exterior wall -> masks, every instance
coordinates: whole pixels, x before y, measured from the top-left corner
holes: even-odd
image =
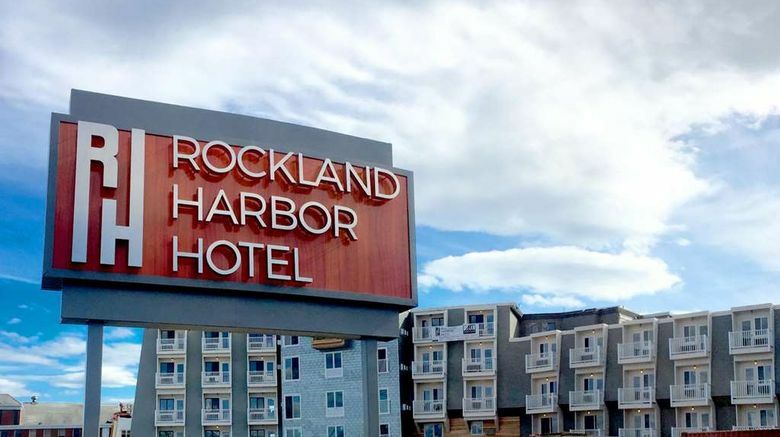
[[[0,425],[18,425],[20,422],[20,409],[11,409],[7,410],[0,410]]]

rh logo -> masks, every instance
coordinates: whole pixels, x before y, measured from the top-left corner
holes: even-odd
[[[100,162],[103,168],[102,187],[111,188],[118,188],[118,152],[119,134],[118,129],[110,125],[79,121],[77,133],[76,160],[74,199],[73,234],[71,256],[71,262],[83,263],[87,261],[87,245],[89,225],[90,169],[92,162]],[[100,263],[106,265],[115,265],[116,240],[128,240],[128,267],[141,267],[143,259],[144,180],[145,152],[145,131],[140,129],[131,129],[130,163],[129,221],[127,226],[117,225],[117,201],[113,199],[102,199],[101,211],[100,248]],[[96,136],[104,140],[104,147],[93,147],[93,140]]]

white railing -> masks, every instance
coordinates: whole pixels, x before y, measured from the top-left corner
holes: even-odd
[[[216,338],[206,337],[202,338],[202,350],[204,353],[213,352],[229,352],[231,349],[231,340],[229,336],[227,337],[223,337]]]
[[[494,326],[494,322],[487,322],[481,323],[476,324],[477,328],[477,332],[479,337],[491,337],[495,335]]]
[[[230,373],[229,371],[220,371],[216,372],[202,372],[202,386],[217,386],[230,385],[231,382]]]
[[[650,405],[655,402],[655,387],[624,387],[618,389],[618,400],[620,408],[646,405]]]
[[[618,362],[649,361],[653,359],[655,355],[655,349],[653,341],[642,341],[640,342],[624,343],[618,344]]]
[[[526,395],[525,401],[526,405],[526,413],[540,410],[551,411],[557,407],[557,393],[545,393],[543,394],[534,394]]]
[[[619,428],[619,437],[655,437],[655,428]]]
[[[734,431],[745,431],[760,430],[775,429],[777,426],[773,424],[769,424],[765,425],[756,425],[752,426],[748,425],[736,425],[732,427],[733,432]]]
[[[275,337],[272,335],[250,336],[248,333],[247,340],[247,352],[274,352],[276,349],[276,342]]]
[[[732,402],[743,401],[750,401],[763,398],[773,398],[775,394],[775,389],[774,380],[751,381],[731,381],[731,396]]]
[[[463,411],[464,415],[471,413],[493,413],[496,411],[495,404],[495,398],[492,397],[488,398],[463,398]]]
[[[175,338],[157,338],[157,354],[176,353],[184,353],[186,349],[186,337],[179,337]]]
[[[426,326],[424,327],[415,327],[413,331],[414,333],[414,340],[430,340],[435,339],[438,335],[440,326]]]
[[[599,409],[603,403],[603,390],[587,390],[585,391],[569,391],[569,399],[570,407],[575,408],[577,407]]]
[[[696,335],[696,336],[669,338],[669,349],[670,359],[679,358],[691,355],[697,355],[706,354],[708,351],[708,337],[705,335]]]
[[[691,403],[695,402],[706,403],[710,400],[710,384],[691,384],[687,385],[674,385],[670,386],[670,398],[673,407],[675,403]]]
[[[444,400],[414,400],[413,403],[413,414],[418,415],[443,416],[446,411],[444,405]]]
[[[159,371],[156,375],[156,387],[175,387],[184,385],[184,373],[180,372],[168,373],[159,373]]]
[[[570,430],[569,434],[586,436],[591,437],[600,437],[604,435],[604,431],[600,429],[590,429],[578,428],[580,429],[575,428]]]
[[[525,357],[526,371],[551,370],[555,369],[556,361],[556,355],[552,352],[541,353],[527,354]]]
[[[276,408],[248,408],[247,413],[247,418],[249,423],[271,421],[276,421]]]
[[[155,420],[156,424],[161,425],[183,425],[185,421],[185,414],[184,410],[155,410]]]
[[[772,348],[772,330],[766,329],[761,330],[739,331],[729,332],[729,341],[730,349],[732,352],[739,352],[744,350],[759,349],[764,349],[768,350]]]
[[[414,361],[412,364],[412,372],[413,376],[440,377],[444,376],[446,373],[446,361]]]
[[[470,359],[462,359],[462,370],[463,374],[487,373],[491,373],[495,371],[492,358],[488,358],[477,361],[474,361]]]
[[[232,409],[202,409],[202,424],[230,424],[232,420]]]
[[[326,407],[326,412],[325,416],[329,418],[342,417],[344,416],[344,408],[343,406],[341,407]]]
[[[598,366],[602,364],[602,353],[601,346],[594,346],[596,347],[580,348],[575,348],[570,350],[570,366],[574,367],[581,366],[579,367],[590,366]]]
[[[247,384],[251,386],[260,385],[275,385],[277,381],[276,380],[276,373],[273,371],[247,371]]]
[[[672,437],[681,437],[683,432],[684,433],[710,432],[710,427],[672,427],[671,429],[672,433]]]

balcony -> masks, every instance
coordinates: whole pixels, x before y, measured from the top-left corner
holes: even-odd
[[[277,424],[277,416],[275,408],[249,408],[247,411],[247,416],[248,424],[250,425]]]
[[[774,380],[751,381],[731,381],[731,402],[734,404],[748,404],[773,403],[775,396],[775,387]]]
[[[202,387],[206,388],[209,387],[231,387],[231,376],[229,371],[219,371],[217,372],[202,372]]]
[[[525,404],[526,402],[526,414],[549,413],[556,412],[558,407],[557,400],[557,393],[545,393],[543,394],[536,394],[526,395]]]
[[[603,408],[603,398],[604,394],[602,390],[589,390],[585,391],[569,391],[569,405],[571,411],[576,411],[597,410]]]
[[[159,371],[156,375],[156,388],[160,389],[164,389],[168,388],[172,389],[185,387],[185,380],[184,373],[179,372],[173,373],[159,373]]]
[[[655,357],[655,344],[651,341],[644,341],[640,342],[624,343],[618,345],[618,364],[624,364],[637,363],[652,362]]]
[[[569,431],[569,435],[574,435],[590,437],[600,437],[605,435],[605,431],[600,429],[587,429],[581,428],[579,429],[572,429]]]
[[[178,354],[184,354],[186,351],[186,337],[181,337],[177,338],[157,338],[157,354],[163,355]]]
[[[672,427],[671,429],[672,433],[672,437],[681,437],[683,433],[689,433],[708,432],[712,430],[708,427]]]
[[[669,353],[670,359],[681,359],[707,357],[709,353],[709,346],[708,337],[705,335],[698,335],[696,336],[669,338]]]
[[[656,433],[655,428],[619,428],[619,437],[654,437]]]
[[[155,410],[155,426],[183,426],[185,423],[185,414],[184,410]]]
[[[552,371],[557,370],[557,358],[555,353],[551,352],[528,354],[525,357],[526,373],[532,373]]]
[[[776,429],[776,425],[768,424],[766,425],[736,425],[732,427],[732,431],[746,431],[761,430],[765,430]]]
[[[761,330],[729,332],[729,339],[730,353],[733,354],[771,352],[773,347],[773,335],[772,330],[766,329]]]
[[[462,373],[464,377],[475,376],[491,376],[495,375],[495,369],[493,363],[493,359],[485,359],[477,361],[473,361],[470,359],[462,359]]]
[[[475,324],[477,329],[476,335],[480,338],[487,338],[495,336],[494,326],[494,322],[486,322],[484,323],[479,323]]]
[[[247,371],[247,384],[249,387],[276,386],[277,383],[276,372],[272,371]]]
[[[689,385],[674,385],[670,386],[670,397],[671,407],[704,406],[708,405],[710,401],[710,384],[691,384]]]
[[[601,346],[595,346],[597,347],[581,348],[570,349],[569,362],[571,368],[578,368],[600,366],[604,363]]]
[[[424,327],[415,327],[413,330],[413,340],[416,342],[422,342],[437,341],[439,332],[440,326],[426,326]]]
[[[652,407],[655,401],[655,387],[625,387],[618,389],[618,405],[620,409],[643,408],[648,408]]]
[[[416,361],[412,363],[412,374],[414,379],[436,379],[443,378],[446,374],[446,369],[447,365],[446,361]]]
[[[495,398],[491,397],[492,398],[463,398],[463,414],[464,418],[469,417],[475,417],[496,416],[496,411]]]
[[[232,421],[232,409],[202,409],[202,425],[230,425]]]
[[[231,341],[230,337],[220,338],[211,338],[204,337],[202,340],[202,354],[229,354],[231,350]]]
[[[413,403],[413,413],[414,419],[441,419],[445,417],[446,411],[444,400],[425,400],[421,401],[415,400]]]
[[[247,353],[276,353],[276,341],[274,336],[270,335],[265,335],[261,336],[247,336]]]

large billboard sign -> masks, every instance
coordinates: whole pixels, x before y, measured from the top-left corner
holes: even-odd
[[[252,139],[244,132],[231,132],[229,125],[210,131],[176,121],[168,127],[163,119],[132,124],[136,118],[95,116],[87,114],[53,114],[46,252],[43,285],[56,290],[70,283],[142,288],[161,287],[166,290],[203,289],[216,296],[232,292],[256,292],[261,296],[312,298],[408,308],[415,305],[412,179],[409,172],[393,168],[386,158],[371,162],[358,154],[354,160],[341,149],[329,147],[329,139],[338,142],[337,134],[315,131],[303,151],[297,148],[294,134],[289,143],[270,141],[261,133]],[[311,145],[311,138],[322,138],[321,147]],[[311,128],[286,125],[290,132]]]

